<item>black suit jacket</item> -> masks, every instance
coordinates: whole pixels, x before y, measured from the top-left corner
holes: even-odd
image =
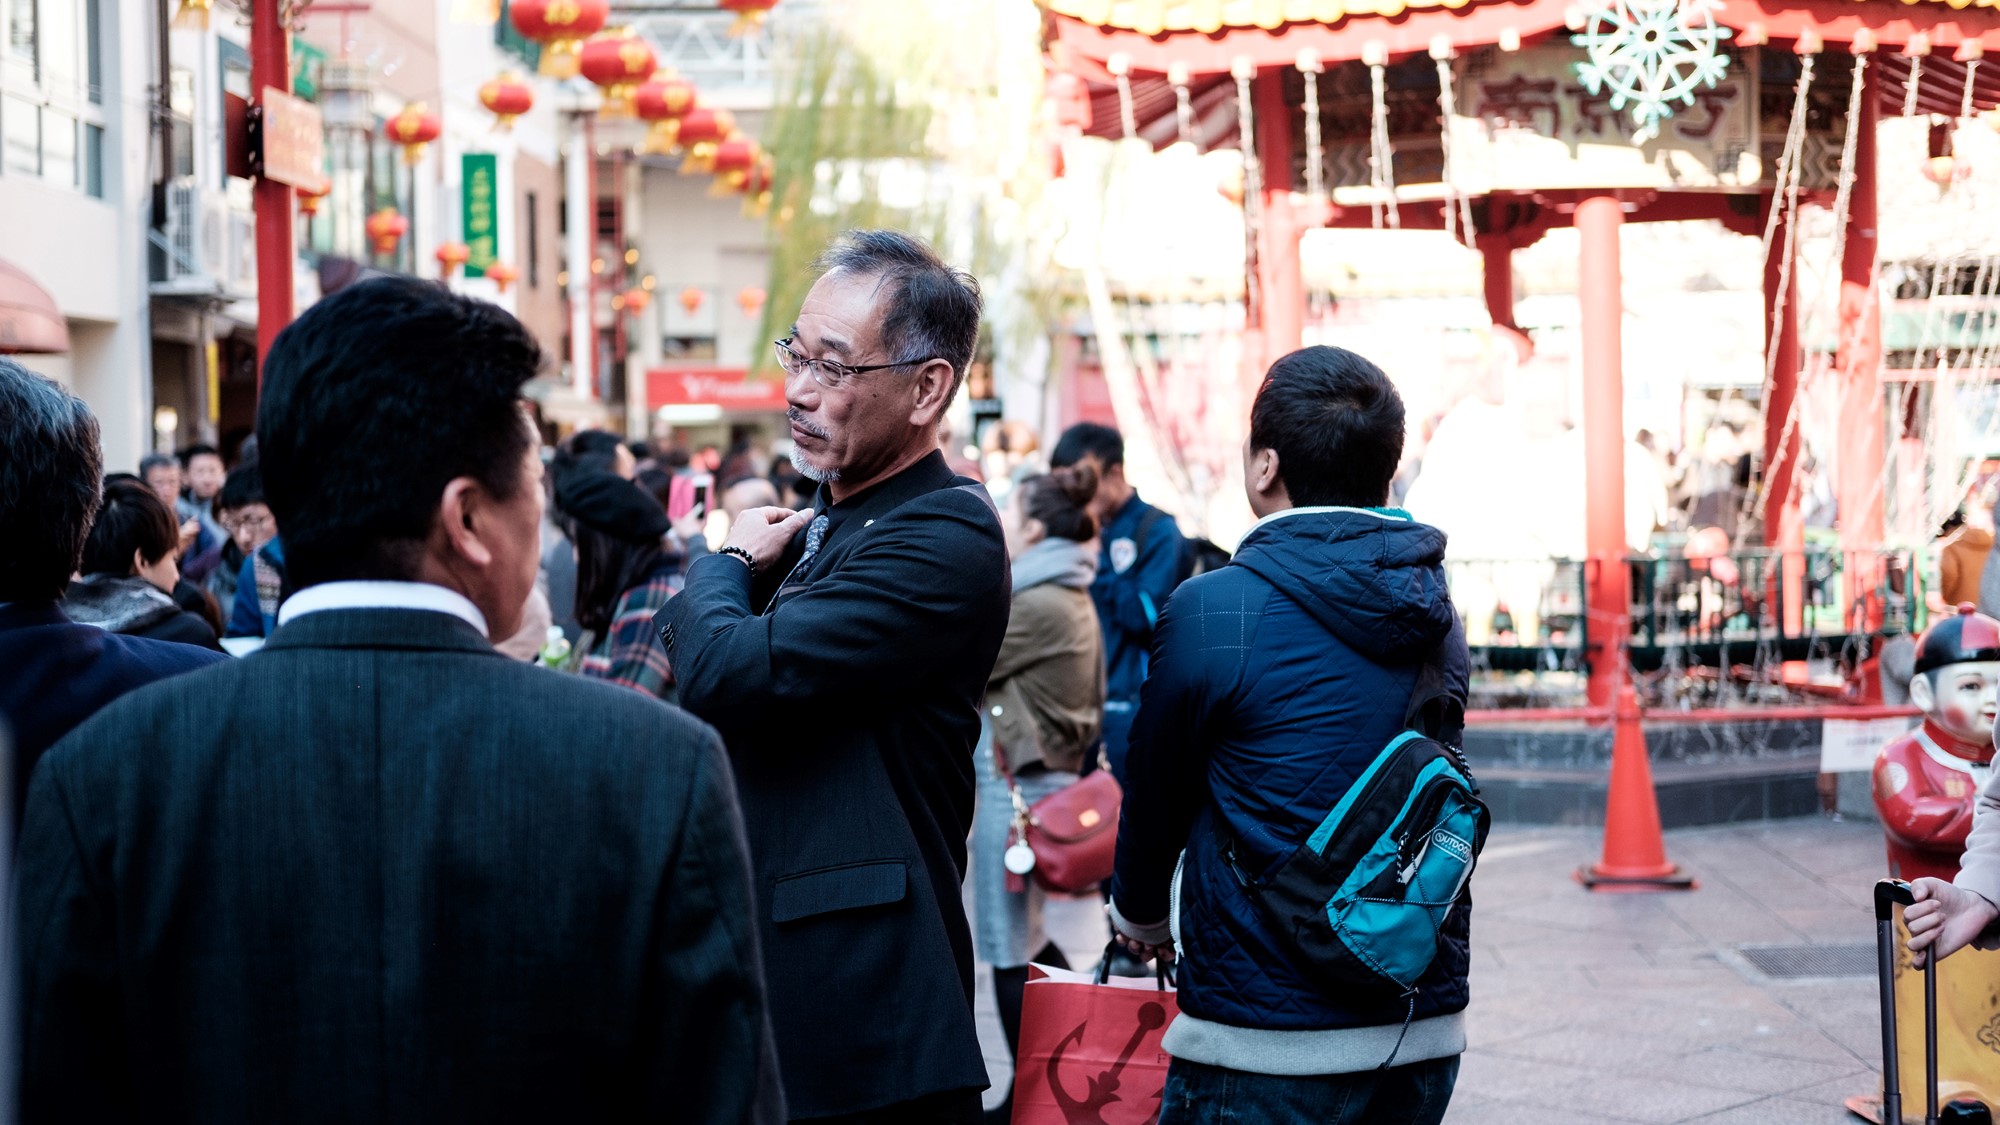
[[[362,609],[311,613],[281,628],[259,654],[127,695],[47,753],[30,789],[19,859],[24,1015],[24,1121],[338,1122],[775,1121],[783,1118],[766,1021],[745,852],[728,763],[712,730],[633,691],[503,659],[472,626],[443,613]]]
[[[221,652],[167,641],[121,635],[71,621],[54,602],[0,605],[0,714],[13,728],[15,751],[11,803],[17,825],[30,774],[42,754],[55,742],[119,696],[147,684],[226,660]]]
[[[692,563],[686,588],[658,616],[685,707],[721,728],[735,764],[752,851],[774,1026],[790,1109],[802,1118],[854,1113],[936,1092],[984,1087],[987,1080],[972,1018],[970,937],[960,895],[972,806],[979,703],[1007,624],[1011,588],[1003,536],[990,500],[935,455],[840,507],[841,520],[807,568],[791,575],[801,544],[769,571],[784,581],[761,615],[749,571],[735,557],[713,556]]]

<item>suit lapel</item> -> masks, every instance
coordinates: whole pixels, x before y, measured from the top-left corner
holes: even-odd
[[[791,573],[803,551],[802,535],[782,561],[788,578],[777,588],[764,612],[772,612],[783,602],[808,588],[818,576],[830,573],[866,539],[865,530],[911,500],[954,483],[954,476],[941,452],[935,452],[859,497],[850,498],[839,522],[803,573]],[[830,496],[823,485],[815,504],[815,511],[830,511]]]

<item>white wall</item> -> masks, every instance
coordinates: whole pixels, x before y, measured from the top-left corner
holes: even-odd
[[[688,285],[704,290],[713,306],[718,366],[744,367],[770,345],[758,332],[761,315],[748,317],[737,304],[737,294],[746,286],[767,287],[769,255],[766,221],[742,215],[743,197],[733,194],[721,199],[708,196],[712,176],[682,176],[672,170],[648,167],[641,192],[646,220],[638,236],[642,266],[658,278],[657,300],[670,304]]]

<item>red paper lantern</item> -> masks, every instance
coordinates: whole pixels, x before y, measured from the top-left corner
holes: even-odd
[[[629,115],[632,111],[632,96],[638,85],[653,75],[659,63],[651,47],[627,28],[596,35],[582,46],[579,63],[581,75],[604,90],[603,112],[608,116]]]
[[[642,314],[649,307],[652,296],[650,292],[640,287],[634,287],[623,293],[624,309],[627,313],[636,317]]]
[[[371,215],[364,225],[364,230],[378,256],[388,256],[394,254],[401,238],[408,230],[408,221],[393,208],[384,207]]]
[[[499,293],[505,294],[510,284],[518,278],[518,271],[510,265],[504,262],[496,262],[486,267],[485,275],[488,280],[494,282]]]
[[[740,190],[747,196],[744,211],[746,217],[761,218],[768,212],[773,196],[774,163],[770,155],[763,155],[751,170]]]
[[[1052,109],[1055,124],[1060,128],[1089,129],[1093,119],[1087,84],[1082,78],[1064,71],[1049,74],[1045,82],[1044,98]]]
[[[733,116],[725,110],[696,107],[685,114],[679,122],[678,141],[687,150],[681,166],[682,174],[706,173],[713,170],[713,161],[720,143],[735,131]]]
[[[737,303],[747,317],[756,317],[764,305],[767,295],[763,288],[754,286],[747,286],[737,293]]]
[[[746,190],[750,177],[756,170],[761,154],[756,142],[742,132],[735,132],[718,144],[712,162],[712,167],[717,176],[713,194],[721,196]]]
[[[650,124],[646,147],[649,152],[660,153],[670,152],[679,142],[680,124],[684,117],[696,108],[698,94],[691,83],[668,72],[662,72],[636,87],[632,96],[633,111],[638,118]]]
[[[578,73],[580,43],[604,28],[609,18],[609,0],[511,0],[509,14],[515,28],[522,36],[543,46],[540,73],[560,78],[575,77]]]
[[[448,241],[439,245],[434,253],[440,268],[440,273],[443,278],[449,279],[456,273],[457,269],[468,261],[470,254],[469,247],[463,242]]]
[[[737,12],[738,17],[728,32],[733,37],[739,37],[754,32],[760,28],[767,13],[777,5],[778,0],[719,0],[718,6],[723,10]]]
[[[698,288],[690,286],[685,288],[679,293],[678,300],[688,315],[692,315],[700,308],[705,299],[705,294]]]
[[[534,103],[534,91],[515,73],[507,72],[481,86],[479,96],[480,103],[496,116],[496,128],[502,131],[510,130],[515,119],[530,110]]]
[[[442,124],[437,115],[428,112],[424,103],[411,103],[384,125],[384,136],[403,147],[405,163],[413,165],[421,161],[427,144],[441,136]]]

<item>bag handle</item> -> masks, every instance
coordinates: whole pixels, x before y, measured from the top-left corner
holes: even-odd
[[[1175,963],[1166,959],[1155,958],[1157,990],[1163,992],[1177,986],[1177,969]],[[1094,983],[1098,985],[1104,985],[1108,983],[1111,959],[1122,948],[1115,937],[1108,941],[1104,954],[1099,963],[1095,974]]]

